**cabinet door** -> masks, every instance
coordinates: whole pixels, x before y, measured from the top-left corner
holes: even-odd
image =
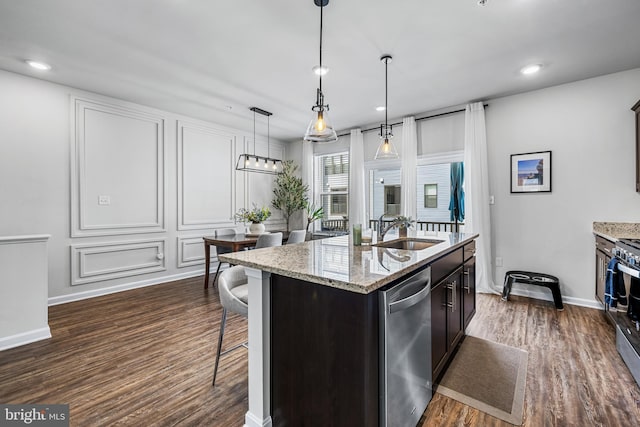
[[[448,349],[452,349],[461,338],[463,333],[462,310],[463,303],[462,300],[462,271],[459,269],[445,280],[445,286],[447,287],[449,294],[449,302],[447,308],[447,333]]]
[[[463,266],[463,285],[462,289],[463,297],[462,299],[463,303],[463,314],[464,322],[463,326],[465,331],[467,328],[469,323],[475,314],[476,308],[476,282],[475,278],[476,266],[475,257],[471,257]]]
[[[432,335],[431,339],[432,355],[432,369],[435,377],[440,370],[445,357],[447,353],[447,316],[449,291],[445,285],[445,282],[440,282],[438,285],[432,288],[431,301],[431,327]]]
[[[603,251],[596,250],[596,285],[595,296],[600,302],[604,304],[604,296],[606,281],[606,277],[607,267],[610,261],[611,261],[611,257],[602,252]]]
[[[596,236],[596,252],[595,262],[596,260],[595,269],[596,276],[595,285],[595,297],[602,303],[604,303],[604,294],[606,278],[606,272],[608,264],[611,260],[614,247],[615,247],[615,243],[600,236]]]
[[[632,109],[635,113],[635,118],[636,140],[636,191],[640,193],[640,101],[637,102]]]

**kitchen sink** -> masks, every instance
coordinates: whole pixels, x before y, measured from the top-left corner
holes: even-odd
[[[402,238],[393,240],[380,242],[373,245],[374,246],[396,249],[411,250],[420,250],[428,248],[443,242],[443,240],[428,239],[410,238]]]

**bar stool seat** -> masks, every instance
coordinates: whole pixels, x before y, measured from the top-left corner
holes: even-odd
[[[562,310],[564,309],[559,286],[559,280],[557,277],[543,273],[530,272],[526,271],[508,271],[505,275],[502,297],[502,301],[507,301],[512,287],[513,283],[521,283],[546,287],[551,290],[553,297],[555,306],[557,310]]]

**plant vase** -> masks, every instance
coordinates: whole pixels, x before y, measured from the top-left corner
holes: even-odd
[[[402,238],[406,238],[407,236],[407,232],[408,228],[404,226],[400,226],[399,229],[399,237]]]
[[[249,228],[249,232],[252,234],[263,234],[265,231],[265,224],[261,223],[252,222]]]

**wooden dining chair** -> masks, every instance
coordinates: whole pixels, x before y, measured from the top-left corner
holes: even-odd
[[[290,232],[290,233],[287,240],[287,244],[292,244],[304,242],[306,239],[306,234],[307,234],[306,230],[294,230]]]
[[[215,237],[229,236],[233,236],[237,234],[237,230],[233,228],[227,228],[215,230]],[[232,249],[228,247],[216,246],[216,255],[227,253],[231,253]],[[213,286],[215,287],[218,276],[221,266],[222,262],[218,258],[218,264],[214,278],[213,282]]]
[[[283,232],[277,232],[275,233],[265,233],[260,235],[257,240],[255,247],[255,249],[270,247],[277,246],[282,246]]]

